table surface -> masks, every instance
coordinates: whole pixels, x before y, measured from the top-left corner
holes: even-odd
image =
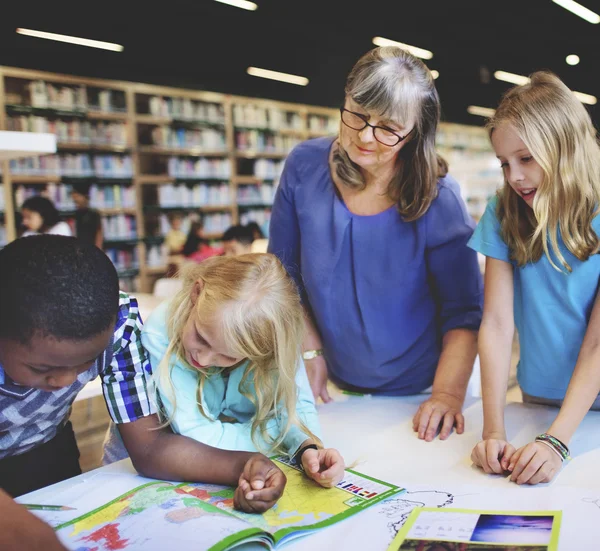
[[[455,507],[506,510],[563,509],[563,516],[559,550],[593,549],[586,544],[600,539],[600,490],[600,479],[597,475],[597,467],[600,461],[600,413],[590,412],[571,442],[573,460],[565,466],[553,483],[532,487],[515,485],[502,476],[486,475],[471,464],[470,453],[480,436],[482,415],[481,400],[468,399],[464,409],[466,429],[463,435],[452,434],[447,441],[436,440],[430,443],[419,440],[413,432],[411,420],[417,406],[424,396],[394,398],[386,397],[350,397],[336,393],[336,402],[318,406],[325,445],[339,449],[348,464],[368,475],[397,484],[407,489],[428,488],[453,494]],[[371,525],[361,527],[361,519],[369,523],[368,510],[346,521],[289,544],[288,549],[338,549],[343,544],[344,549],[386,549],[365,543],[365,535]],[[548,427],[557,413],[557,409],[510,402],[506,409],[506,422],[509,438],[515,446],[524,445]],[[123,461],[37,491],[22,498],[23,502],[42,503],[70,486],[99,472],[133,472],[130,461]]]

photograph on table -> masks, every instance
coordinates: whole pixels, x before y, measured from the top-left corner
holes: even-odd
[[[484,511],[457,509],[417,508],[413,512],[388,549],[388,551],[484,551],[488,550],[525,551],[553,551],[557,549],[561,517],[561,511],[530,511],[526,512]]]

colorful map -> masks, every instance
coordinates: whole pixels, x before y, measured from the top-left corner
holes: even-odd
[[[280,463],[288,481],[284,495],[273,508],[262,515],[248,514],[234,510],[233,505],[234,490],[230,487],[202,484],[174,484],[166,482],[152,482],[136,488],[93,511],[56,527],[60,539],[71,549],[77,551],[110,551],[134,549],[155,550],[190,548],[220,550],[242,540],[259,539],[274,544],[286,537],[334,523],[368,506],[400,491],[397,487],[348,471],[345,478],[336,488],[324,489],[290,466]]]

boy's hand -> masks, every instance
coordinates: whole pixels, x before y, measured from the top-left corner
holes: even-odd
[[[540,483],[550,482],[560,470],[562,466],[562,462],[557,453],[541,442],[532,442],[523,447],[519,448],[512,456],[507,469],[512,473],[510,479],[518,484],[527,484],[534,485]]]
[[[308,449],[302,455],[302,465],[306,475],[325,488],[330,488],[336,486],[343,478],[345,466],[344,461],[339,452],[335,449]]]
[[[0,548],[4,551],[67,551],[66,547],[61,544],[53,529],[22,506],[13,501],[9,496],[0,490]]]
[[[485,439],[478,443],[474,448],[471,454],[471,459],[476,466],[481,467],[487,474],[502,474],[509,470],[509,466],[511,459],[515,453],[515,447],[505,440],[505,436],[502,437]]]
[[[248,513],[262,513],[273,506],[283,493],[287,481],[283,472],[270,460],[263,455],[256,452],[246,463],[238,482],[238,487],[235,491],[234,498],[234,507]]]
[[[464,433],[464,418],[462,414],[462,408],[463,402],[459,399],[449,394],[437,393],[433,393],[430,398],[420,405],[413,419],[413,430],[418,433],[418,438],[429,442],[433,441],[438,430],[440,431],[439,437],[441,441],[448,438],[454,426],[458,435]]]

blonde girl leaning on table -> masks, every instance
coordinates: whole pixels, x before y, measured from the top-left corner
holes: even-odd
[[[299,465],[308,476],[324,487],[334,486],[343,476],[344,463],[337,449],[324,449],[318,436],[320,429],[313,398],[301,356],[301,346],[304,333],[304,318],[299,296],[293,282],[278,259],[271,254],[248,254],[235,257],[215,257],[207,259],[187,272],[182,289],[173,299],[155,309],[143,328],[142,341],[154,364],[158,396],[164,418],[174,432],[221,449],[284,453]],[[247,481],[240,479],[239,498],[249,489]]]
[[[587,411],[600,408],[600,307],[597,299],[600,270],[599,240],[600,230],[600,153],[595,130],[584,107],[569,89],[552,73],[533,73],[529,84],[513,88],[506,94],[488,125],[491,142],[503,169],[505,184],[488,206],[470,242],[470,246],[486,256],[484,315],[479,336],[479,349],[482,371],[484,422],[482,441],[472,451],[473,462],[488,473],[511,472],[511,481],[533,484],[551,481],[569,455],[568,444]],[[509,443],[504,424],[504,410],[512,342],[515,324],[520,338],[520,358],[517,377],[525,402],[558,406],[560,411],[547,431],[517,450]]]

